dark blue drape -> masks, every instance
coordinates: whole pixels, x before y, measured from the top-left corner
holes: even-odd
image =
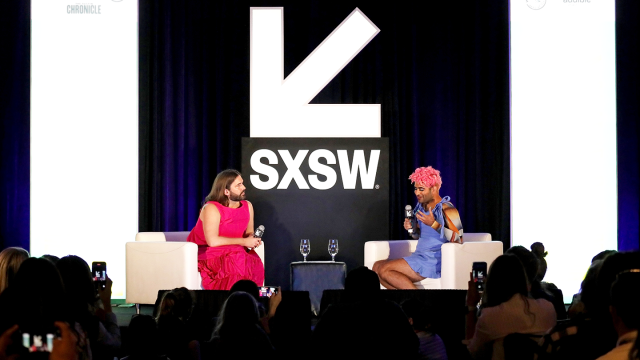
[[[617,97],[617,131],[618,173],[618,246],[621,251],[639,249],[640,237],[640,180],[639,175],[640,163],[638,142],[640,138],[640,128],[638,124],[640,120],[640,88],[640,2],[631,0],[617,0],[616,5],[616,45]]]
[[[249,135],[249,6],[284,6],[286,76],[357,6],[383,31],[314,99],[314,103],[382,103],[382,135],[390,139],[391,165],[391,238],[405,237],[401,227],[401,207],[414,202],[407,176],[417,166],[432,165],[441,170],[444,182],[441,195],[450,195],[460,211],[466,232],[488,232],[508,244],[510,233],[509,208],[509,153],[508,2],[430,2],[426,12],[420,13],[407,1],[383,5],[350,1],[237,1],[229,2],[140,0],[140,231],[189,230],[195,222],[200,205],[218,171],[230,167],[240,168],[240,138]],[[29,247],[29,1],[11,1],[4,4],[0,16],[0,220],[0,248],[13,245]],[[640,115],[639,5],[635,0],[620,0],[616,2],[617,32],[619,247],[624,250],[639,248],[640,196],[638,192],[638,122]],[[550,183],[543,197],[553,190]]]
[[[450,195],[462,214],[465,232],[491,232],[496,239],[509,240],[509,134],[508,7],[506,1],[467,5],[445,2],[431,5],[430,11],[422,14],[404,6],[362,4],[355,1],[306,2],[294,1],[260,3],[243,1],[216,3],[192,1],[180,5],[170,1],[140,1],[141,89],[141,230],[188,230],[195,224],[199,203],[207,193],[216,173],[227,167],[240,168],[240,137],[249,135],[249,6],[284,6],[285,77],[357,6],[382,30],[377,36],[311,103],[382,103],[382,135],[391,139],[391,238],[403,238],[401,208],[415,202],[408,176],[416,167],[431,165],[441,170],[444,181],[441,195]]]
[[[3,3],[0,13],[0,249],[11,246],[18,246],[29,249],[29,222],[30,182],[29,149],[30,127],[30,1],[9,1]]]

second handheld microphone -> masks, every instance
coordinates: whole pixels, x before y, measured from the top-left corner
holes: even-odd
[[[405,218],[410,220],[411,222],[413,219],[413,214],[412,207],[411,205],[407,205],[406,204],[404,214],[405,212]],[[413,233],[413,225],[412,228],[411,228],[407,230],[410,235],[414,234]]]

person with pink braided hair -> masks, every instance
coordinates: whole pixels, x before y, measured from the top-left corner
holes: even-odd
[[[448,195],[443,198],[438,194],[442,183],[439,171],[430,166],[417,168],[409,177],[414,186],[414,193],[418,202],[414,210],[414,214],[419,224],[415,224],[406,218],[403,226],[406,230],[413,229],[412,237],[419,240],[415,252],[411,255],[405,258],[389,260],[381,260],[374,263],[373,270],[378,274],[381,284],[388,289],[416,289],[414,283],[422,281],[426,278],[437,279],[441,278],[441,245],[447,242],[463,243],[463,230],[458,211],[449,200]]]

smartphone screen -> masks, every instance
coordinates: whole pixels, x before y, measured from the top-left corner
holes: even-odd
[[[477,290],[481,292],[484,291],[484,283],[486,279],[487,267],[487,262],[473,262],[472,269],[472,273],[474,282],[476,286]]]
[[[107,279],[106,270],[106,262],[92,262],[92,272],[94,281],[103,289],[106,287],[106,277]]]
[[[275,294],[277,293],[277,287],[266,286],[262,286],[259,290],[259,296],[262,297],[270,297]]]
[[[22,345],[27,348],[29,352],[51,352],[53,348],[53,341],[55,336],[54,331],[48,331],[44,333],[36,333],[22,332]]]

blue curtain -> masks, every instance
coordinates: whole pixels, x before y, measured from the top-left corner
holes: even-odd
[[[382,103],[382,136],[390,138],[391,178],[391,238],[404,238],[401,209],[415,202],[408,176],[416,167],[431,165],[441,170],[444,183],[440,194],[450,196],[461,212],[464,229],[469,232],[488,232],[509,243],[509,93],[508,10],[507,1],[462,4],[449,2],[431,3],[427,13],[413,12],[412,7],[369,4],[354,1],[272,2],[258,3],[245,1],[215,3],[191,0],[184,5],[169,1],[140,1],[141,185],[140,230],[188,230],[195,224],[200,203],[209,190],[216,173],[227,167],[240,168],[240,137],[249,135],[249,6],[284,6],[285,77],[358,6],[382,30],[311,103]]]
[[[30,1],[9,1],[2,4],[2,11],[0,11],[0,249],[11,246],[18,246],[29,249],[29,239],[30,165],[29,148],[30,132]]]

